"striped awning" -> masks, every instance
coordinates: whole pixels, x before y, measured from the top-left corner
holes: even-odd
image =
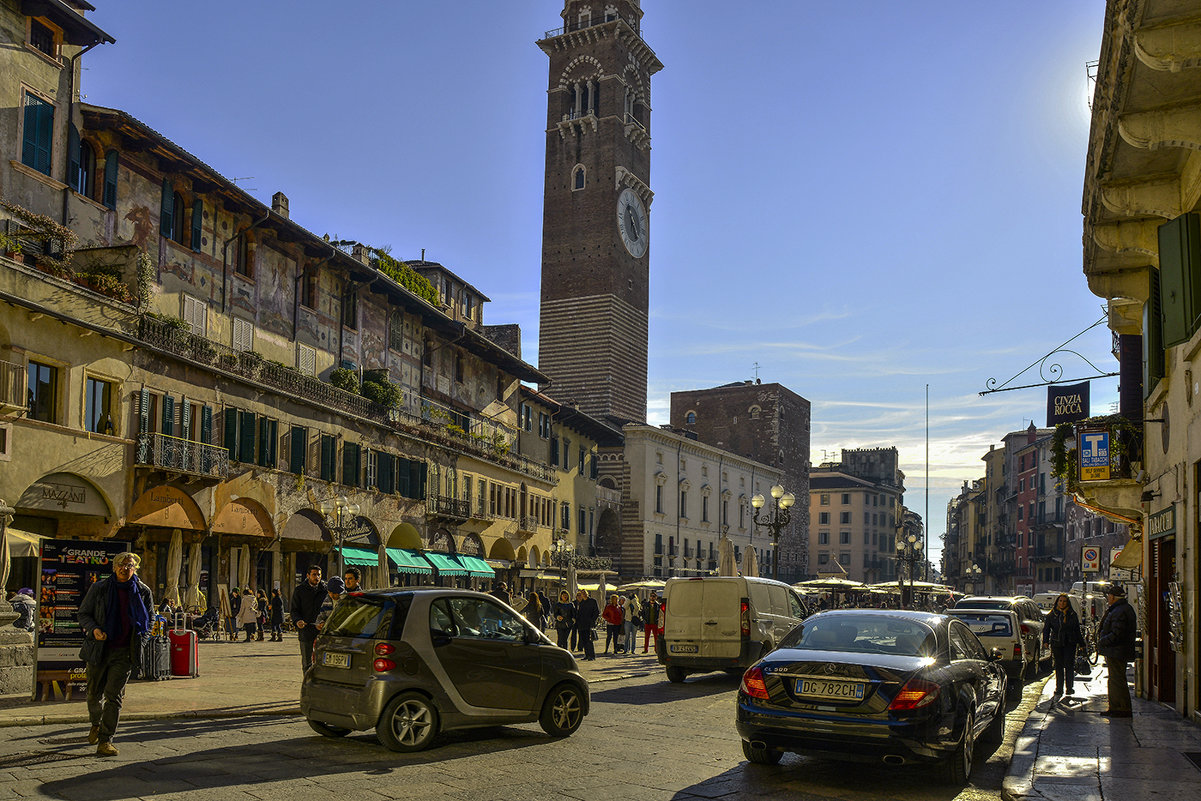
[[[343,562],[348,565],[366,566],[373,567],[378,565],[378,552],[350,546],[344,546],[340,549],[342,556]]]
[[[465,567],[448,554],[437,552],[427,551],[423,555],[426,560],[438,571],[439,575],[448,576],[467,576],[468,572]]]
[[[399,573],[425,574],[432,574],[431,564],[425,560],[419,552],[405,549],[386,548],[386,552],[389,558]]]

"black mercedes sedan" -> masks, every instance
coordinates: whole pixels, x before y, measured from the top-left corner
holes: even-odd
[[[737,726],[746,758],[753,763],[777,764],[784,752],[819,754],[841,759],[878,760],[891,765],[936,764],[950,783],[964,784],[970,774],[977,738],[1000,743],[1004,730],[1006,676],[998,662],[1001,655],[989,653],[961,620],[944,615],[898,610],[848,609],[823,612],[808,618],[781,641],[778,648],[745,671],[737,699]]]

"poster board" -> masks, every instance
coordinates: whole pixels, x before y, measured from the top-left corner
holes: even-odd
[[[219,601],[219,611],[222,618],[229,618],[233,615],[229,592],[229,586],[224,584],[217,584],[216,591]]]
[[[119,554],[129,550],[129,543],[124,541],[46,540],[42,543],[39,568],[38,617],[35,644],[35,667],[32,700],[80,700],[86,697],[86,664],[77,656],[84,639],[76,616],[88,589],[96,582],[112,574],[112,560]]]

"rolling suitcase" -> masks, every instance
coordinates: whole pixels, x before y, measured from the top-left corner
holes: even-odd
[[[182,627],[182,620],[177,619],[177,627],[170,630],[167,636],[170,642],[170,661],[169,670],[171,675],[185,677],[197,677],[199,673],[198,666],[198,640],[196,631]]]
[[[167,678],[171,675],[170,666],[170,651],[167,636],[147,636],[143,642],[141,656],[141,666],[138,678],[149,680],[162,680]]]

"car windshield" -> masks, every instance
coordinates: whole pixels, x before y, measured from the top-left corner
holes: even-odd
[[[991,614],[987,612],[977,612],[954,610],[948,613],[963,621],[973,633],[979,636],[1008,637],[1012,635],[1012,625],[1010,616],[1002,614]]]
[[[336,604],[323,630],[324,634],[335,636],[358,637],[368,637],[385,636],[390,627],[392,605],[388,604],[386,598],[367,596],[345,596]]]
[[[934,631],[924,624],[910,619],[879,615],[841,615],[817,616],[806,621],[795,628],[781,641],[780,647],[825,651],[865,653],[885,653],[909,656],[933,656],[936,647]]]

